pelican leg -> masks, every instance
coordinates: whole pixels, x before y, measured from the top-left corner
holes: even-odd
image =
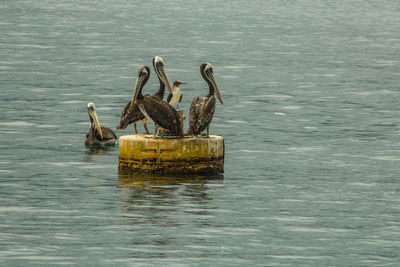
[[[136,135],[138,133],[136,123],[134,123],[134,128]]]
[[[207,128],[207,132],[206,136],[208,139],[209,135],[209,125]]]
[[[158,128],[158,127],[156,124],[155,127],[154,137],[155,139],[157,134]]]
[[[145,121],[144,125],[145,131],[146,129],[146,134],[149,134],[149,131],[147,127],[147,123]]]

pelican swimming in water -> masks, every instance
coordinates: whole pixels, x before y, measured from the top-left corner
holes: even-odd
[[[182,98],[182,92],[179,86],[182,84],[186,84],[186,83],[179,80],[175,80],[173,83],[173,87],[172,92],[171,91],[167,98],[167,101],[170,105],[175,107],[176,106],[181,102]]]
[[[110,128],[101,127],[97,116],[95,104],[91,102],[87,104],[87,108],[90,120],[90,127],[89,131],[86,135],[86,138],[85,145],[97,145],[99,146],[114,145],[117,138],[117,137],[114,133]]]
[[[217,84],[214,77],[212,66],[210,63],[203,63],[200,67],[200,72],[203,78],[207,83],[209,87],[209,92],[206,96],[201,98],[197,96],[193,100],[190,108],[189,117],[189,124],[190,124],[187,135],[199,135],[205,130],[207,130],[207,138],[209,135],[209,126],[212,120],[214,114],[216,101],[214,95],[215,91],[217,92],[217,96],[222,105],[223,103],[222,98],[219,91]]]
[[[143,95],[142,90],[144,86],[147,82],[149,78],[150,70],[148,66],[143,66],[139,68],[133,99],[131,103],[137,103],[140,109],[147,119],[153,122],[155,130],[154,135],[155,138],[159,127],[168,130],[171,135],[183,136],[183,131],[181,127],[181,122],[179,114],[176,109],[155,95]]]
[[[134,125],[135,133],[138,133],[136,123],[139,122],[143,122],[145,130],[148,135],[149,132],[147,126],[147,119],[140,110],[138,104],[132,104],[131,100],[123,109],[119,125],[117,126],[117,130],[121,130],[125,129],[128,125],[132,124]],[[171,86],[169,82],[164,63],[162,57],[157,56],[152,59],[153,66],[159,80],[160,85],[158,91],[155,93],[153,95],[162,99],[164,98],[165,87],[166,83],[170,92],[172,91]]]

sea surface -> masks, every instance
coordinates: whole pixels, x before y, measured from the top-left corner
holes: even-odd
[[[0,266],[398,266],[400,259],[400,1],[378,0],[327,1],[323,0],[231,0],[151,0],[143,1],[121,0],[60,0],[1,0],[0,5]],[[181,86],[183,93],[181,107],[187,116],[193,96],[206,96],[208,87],[200,75],[199,67],[202,62],[211,62],[224,104],[217,103],[210,133],[224,136],[226,152],[224,177],[134,177],[118,171],[118,145],[105,149],[89,149],[83,146],[90,122],[85,105],[94,101],[102,126],[114,128],[119,122],[122,109],[131,98],[138,67],[149,64],[155,55],[163,56],[170,81],[177,79],[189,83]],[[153,68],[144,93],[156,92],[158,83]],[[123,131],[115,131],[118,136],[134,133],[132,125]]]

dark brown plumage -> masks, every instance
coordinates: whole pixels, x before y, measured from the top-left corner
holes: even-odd
[[[168,103],[159,99],[154,96],[148,95],[150,96],[144,96],[142,102],[140,104],[138,98],[138,103],[139,107],[143,106],[148,116],[153,122],[155,125],[155,133],[157,133],[157,129],[160,127],[169,131],[169,134],[172,135],[183,136],[183,132],[181,126],[181,122],[179,114],[174,107],[170,106]]]
[[[181,127],[181,123],[179,114],[174,107],[171,106],[166,102],[162,100],[158,97],[154,95],[143,95],[142,90],[144,86],[148,80],[150,69],[146,66],[141,66],[138,71],[138,76],[136,84],[133,102],[137,104],[142,112],[148,120],[150,120],[154,123],[155,129],[154,137],[155,137],[159,127],[161,127],[169,131],[171,135],[183,136],[183,132]]]
[[[100,125],[97,115],[94,103],[88,103],[87,107],[90,121],[90,127],[89,131],[86,135],[85,145],[90,146],[99,146],[114,145],[117,138],[115,134],[110,128],[102,127]]]
[[[147,120],[140,110],[137,104],[131,106],[131,101],[129,101],[122,111],[122,113],[119,125],[115,128],[118,130],[122,130],[124,129],[131,124],[135,125],[134,126],[135,133],[138,133],[137,128],[137,123],[139,122],[143,122],[146,133],[149,133],[147,126]]]
[[[189,117],[189,123],[190,125],[188,131],[188,135],[200,135],[203,131],[207,129],[207,136],[208,134],[208,127],[212,120],[215,110],[215,99],[214,95],[201,98],[197,95],[193,100],[190,108]]]
[[[205,97],[201,98],[197,96],[193,99],[190,109],[189,116],[189,124],[188,135],[199,135],[205,130],[207,130],[207,138],[209,135],[209,126],[212,120],[214,114],[215,108],[215,98],[214,94],[217,90],[217,96],[221,103],[223,104],[221,96],[218,87],[214,78],[213,71],[211,64],[207,63],[203,63],[200,67],[200,72],[204,80],[208,83],[209,87],[209,93]]]
[[[90,128],[89,132],[86,134],[86,138],[85,145],[94,145],[98,146],[115,145],[115,144],[117,137],[113,131],[110,128],[102,127],[101,128],[103,136],[103,140],[100,139],[99,131],[95,128]]]
[[[136,102],[131,106],[132,101],[129,101],[127,105],[123,109],[119,125],[115,128],[118,130],[124,130],[128,125],[132,124],[134,125],[135,133],[138,133],[136,123],[143,122],[146,133],[149,133],[147,126],[147,119],[142,113]],[[152,61],[155,71],[159,80],[159,88],[157,92],[152,95],[162,99],[163,99],[165,90],[165,86],[166,82],[171,92],[169,81],[166,72],[163,60],[160,56],[155,56]]]

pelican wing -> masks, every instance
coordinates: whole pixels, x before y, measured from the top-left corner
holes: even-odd
[[[200,113],[200,108],[204,99],[203,98],[199,98],[199,96],[196,96],[192,101],[189,113],[189,124],[192,128],[196,124],[198,116]]]
[[[204,98],[195,97],[193,101],[190,109],[189,120],[190,125],[193,129],[195,134],[199,134],[207,128],[211,122],[214,114],[215,108],[215,99],[214,95],[209,97],[202,97]]]
[[[103,127],[101,128],[102,130],[103,136],[103,140],[114,140],[114,143],[117,138],[117,136],[115,134],[110,128]]]
[[[110,128],[102,127],[101,128],[103,136],[103,140],[101,140],[101,138],[97,129],[95,128],[91,128],[87,134],[85,144],[88,145],[94,145],[103,146],[110,145],[114,145],[117,138],[117,137],[113,131]]]
[[[201,109],[198,118],[197,123],[197,127],[200,133],[206,129],[208,127],[212,120],[214,114],[215,108],[215,98],[213,95],[207,99]]]
[[[169,130],[173,134],[177,135],[181,135],[181,131],[182,133],[180,118],[179,114],[174,107],[170,106],[168,103],[161,100],[157,97],[150,95],[143,98],[143,105],[147,114],[153,121],[155,123],[165,129]]]
[[[117,127],[118,130],[122,130],[126,128],[127,126],[136,122],[144,119],[145,117],[140,110],[137,104],[135,103],[131,108],[131,101],[129,101],[127,105],[123,109],[119,125]]]

